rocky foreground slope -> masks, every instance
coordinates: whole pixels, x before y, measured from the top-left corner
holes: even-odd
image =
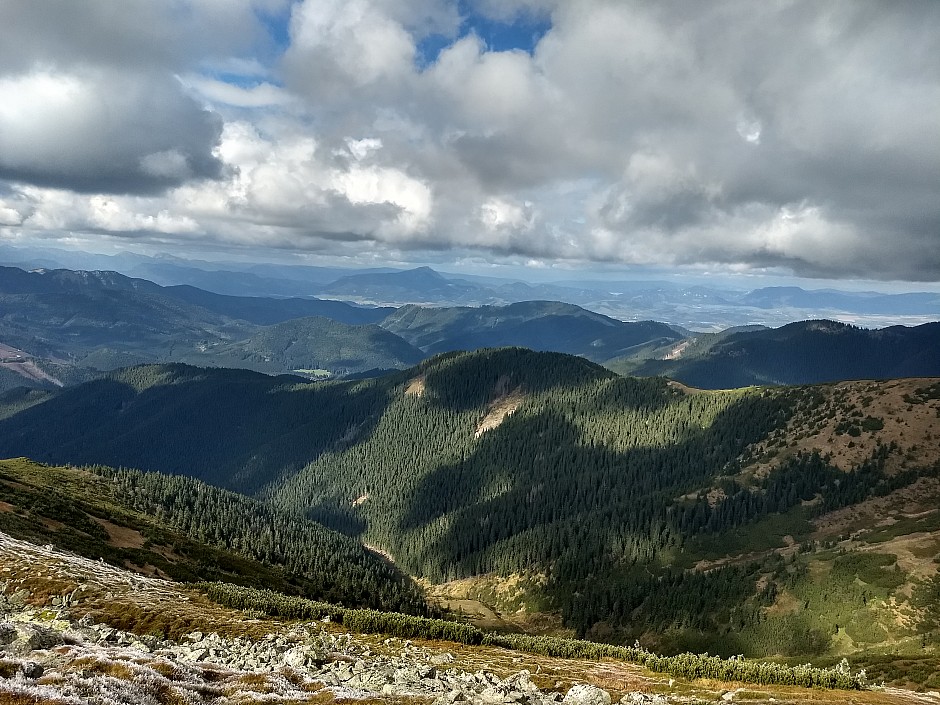
[[[447,705],[451,703],[544,705],[557,702],[575,705],[728,701],[825,702],[889,703],[940,702],[939,694],[883,689],[857,692],[780,689],[772,692],[722,683],[685,683],[652,674],[630,664],[542,658],[499,649],[473,648],[441,642],[414,643],[377,635],[353,635],[328,622],[282,622],[222,608],[177,584],[134,574],[46,546],[38,546],[0,534],[0,703],[320,703],[357,701]]]

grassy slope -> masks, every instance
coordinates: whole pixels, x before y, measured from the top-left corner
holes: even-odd
[[[750,449],[739,476],[763,477],[800,452],[820,451],[831,455],[831,463],[845,472],[853,469],[881,445],[896,444],[896,450],[887,457],[886,472],[891,477],[909,471],[924,475],[913,483],[879,497],[872,497],[820,515],[811,502],[723,534],[704,536],[688,547],[686,561],[699,571],[735,563],[764,562],[763,581],[773,580],[778,588],[774,601],[762,608],[763,623],[740,630],[736,635],[744,652],[761,652],[762,644],[787,642],[780,633],[808,642],[805,648],[836,658],[851,653],[853,662],[868,666],[871,675],[899,684],[940,688],[940,628],[940,576],[940,483],[933,469],[940,463],[940,384],[934,379],[908,379],[883,382],[850,382],[799,389],[790,392],[803,400],[789,423]],[[711,490],[720,496],[718,485]]]
[[[40,544],[50,543],[90,558],[101,558],[114,565],[128,567],[144,573],[184,581],[225,579],[250,585],[276,585],[293,593],[297,588],[282,570],[243,557],[231,551],[208,546],[193,540],[140,512],[132,510],[111,496],[108,479],[77,469],[40,465],[24,459],[0,460],[0,529],[13,536]]]

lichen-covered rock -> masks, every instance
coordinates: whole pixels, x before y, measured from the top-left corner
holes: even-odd
[[[7,642],[4,647],[7,652],[16,655],[27,655],[36,650],[48,649],[63,643],[64,639],[62,633],[38,624],[23,622],[18,622],[11,625],[16,633],[15,638]]]

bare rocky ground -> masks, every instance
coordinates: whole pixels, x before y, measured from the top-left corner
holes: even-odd
[[[0,532],[0,704],[37,705],[42,703],[173,704],[380,702],[431,705],[550,705],[593,705],[698,702],[940,703],[940,695],[881,689],[854,692],[765,689],[738,684],[678,682],[622,662],[551,659],[502,650],[437,642],[417,643],[376,635],[351,635],[332,623],[284,622],[219,607],[182,586],[14,539]]]

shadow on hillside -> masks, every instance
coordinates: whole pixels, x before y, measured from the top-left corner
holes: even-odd
[[[474,452],[465,461],[440,468],[424,478],[413,496],[417,498],[399,525],[402,534],[424,535],[427,539],[414,563],[431,567],[432,578],[440,579],[565,564],[581,578],[606,569],[612,561],[647,562],[678,538],[668,527],[667,508],[674,498],[703,487],[746,447],[777,426],[784,411],[780,401],[755,395],[740,399],[718,413],[713,423],[705,428],[692,427],[679,442],[670,445],[638,447],[622,452],[583,443],[581,429],[558,412],[549,411],[526,417],[513,417],[483,437]],[[434,537],[429,527],[441,525],[440,518],[447,517],[446,530]]]
[[[27,456],[42,462],[120,466],[192,476],[215,485],[250,494],[275,479],[291,475],[324,452],[343,448],[368,436],[389,402],[387,389],[380,385],[304,384],[241,370],[203,369],[170,365],[135,370],[173,370],[180,373],[169,383],[136,385],[121,379],[121,373],[64,390],[37,405],[0,421],[0,457]]]

